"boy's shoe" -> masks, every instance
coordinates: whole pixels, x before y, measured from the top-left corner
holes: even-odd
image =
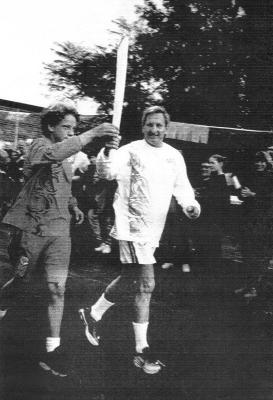
[[[41,357],[39,362],[39,366],[45,371],[49,372],[56,376],[62,377],[66,377],[68,374],[69,367],[69,362],[67,356],[62,349],[60,345],[54,351],[50,352],[45,352]]]
[[[85,328],[85,334],[88,341],[94,346],[98,346],[99,344],[100,337],[99,337],[97,332],[98,328],[98,322],[93,319],[90,314],[90,309],[85,309],[81,308],[83,309],[79,309],[79,315],[82,322]]]
[[[103,254],[110,254],[111,252],[111,246],[107,244],[104,244],[104,245],[101,251]]]
[[[136,353],[134,357],[133,362],[135,366],[142,369],[145,373],[150,374],[155,374],[159,372],[165,365],[156,357],[154,353],[152,353],[149,347],[145,347],[147,348],[144,348],[142,353]]]

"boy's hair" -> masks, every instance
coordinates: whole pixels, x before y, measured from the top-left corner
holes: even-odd
[[[165,120],[165,124],[167,128],[170,122],[170,117],[165,108],[161,106],[150,106],[143,111],[142,118],[142,127],[144,126],[148,115],[155,114],[163,114]]]
[[[44,136],[48,136],[49,135],[48,126],[55,126],[59,124],[65,117],[67,115],[73,115],[76,119],[77,122],[79,122],[80,117],[75,107],[71,105],[59,102],[52,105],[45,109],[41,112],[41,126],[42,132]]]

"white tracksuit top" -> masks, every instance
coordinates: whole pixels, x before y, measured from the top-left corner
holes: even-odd
[[[141,243],[148,243],[157,248],[163,230],[172,195],[174,195],[184,211],[189,206],[196,206],[200,210],[200,205],[195,199],[193,190],[188,178],[184,158],[176,149],[165,143],[160,147],[154,147],[150,145],[143,139],[132,142],[116,150],[111,150],[109,156],[105,156],[103,149],[99,153],[97,159],[97,172],[103,178],[109,180],[116,179],[118,184],[114,199],[115,223],[111,233],[113,237],[119,240],[133,241]]]

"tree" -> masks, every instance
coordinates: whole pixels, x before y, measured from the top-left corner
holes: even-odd
[[[272,0],[260,0],[258,5],[249,0],[205,0],[201,1],[179,0],[163,0],[164,8],[159,8],[150,0],[145,0],[144,7],[138,7],[139,22],[133,26],[133,36],[130,48],[124,114],[124,130],[138,131],[139,127],[131,124],[133,120],[139,120],[139,114],[145,104],[162,103],[171,112],[172,120],[211,125],[240,126],[247,128],[268,129],[272,126],[271,110],[272,106],[272,15],[271,10]],[[49,87],[56,89],[72,88],[72,95],[91,96],[101,104],[100,111],[108,113],[113,103],[116,51],[113,47],[105,48],[98,47],[92,51],[67,43],[57,45],[61,48],[56,51],[58,59],[46,67],[50,73]],[[120,28],[124,21],[118,21]]]

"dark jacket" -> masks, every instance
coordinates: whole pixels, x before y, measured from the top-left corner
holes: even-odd
[[[197,199],[201,206],[201,213],[199,219],[200,223],[210,223],[221,225],[225,222],[228,214],[230,197],[229,189],[226,183],[225,175],[224,174],[220,175],[213,175],[208,179],[200,182],[200,186],[196,189],[199,194]]]
[[[239,192],[239,198],[243,200],[242,207],[242,212],[245,222],[257,221],[262,220],[260,221],[264,223],[267,219],[270,224],[273,217],[273,178],[272,173],[268,171],[258,172],[249,175],[243,182],[243,186],[248,187],[251,191],[255,193],[255,197],[242,197]]]

